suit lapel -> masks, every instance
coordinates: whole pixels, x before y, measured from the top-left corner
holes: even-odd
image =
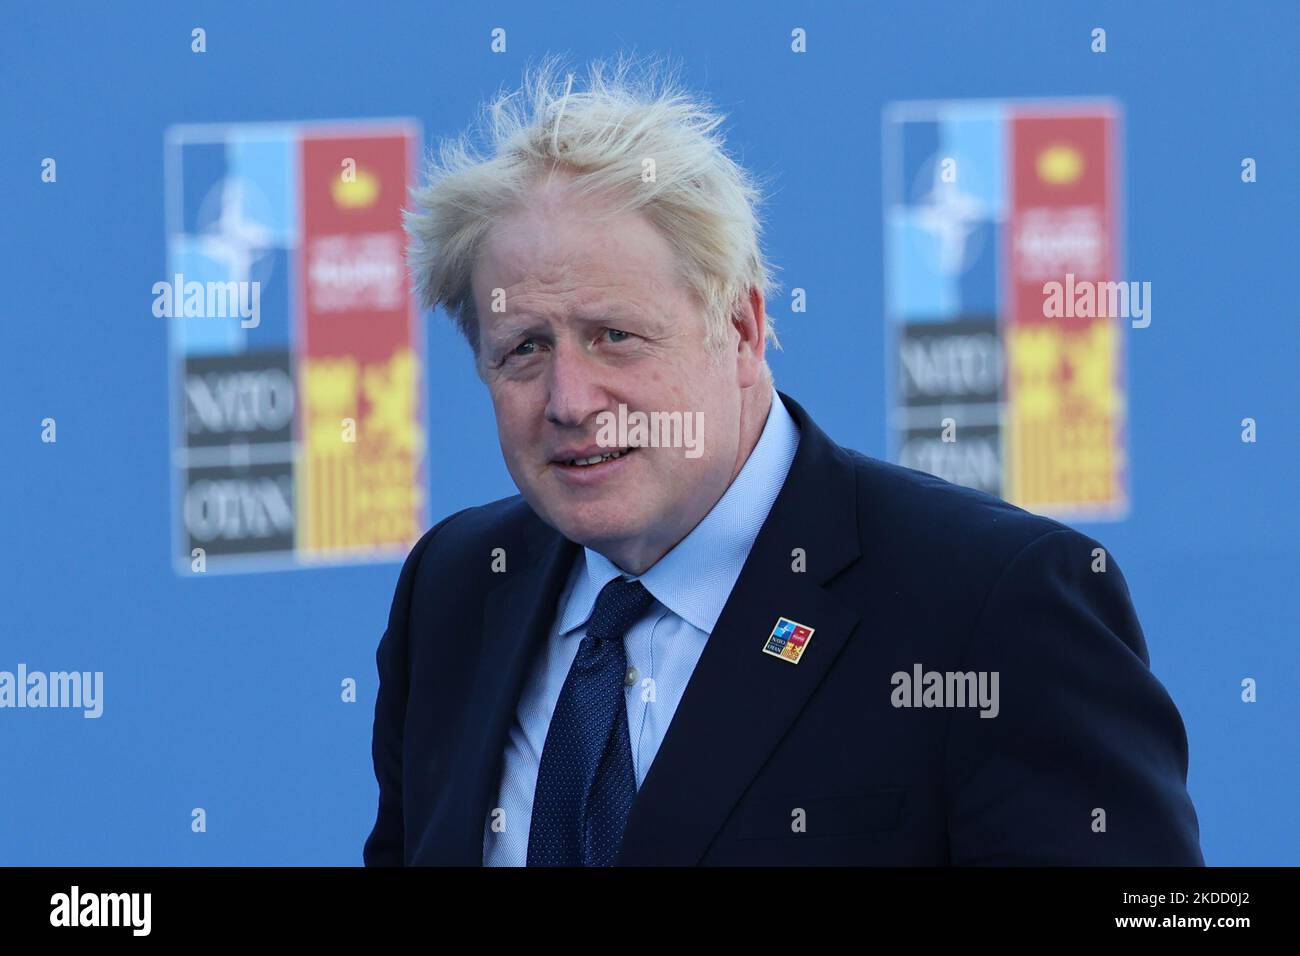
[[[474,681],[466,702],[466,714],[449,771],[445,774],[446,787],[417,850],[416,864],[482,866],[483,829],[499,786],[508,735],[529,668],[546,640],[557,610],[559,596],[579,547],[534,518],[528,524],[523,561],[508,554],[507,579],[486,595],[481,651]]]
[[[619,861],[620,865],[693,865],[698,863],[738,800],[804,706],[859,623],[859,614],[821,586],[860,555],[853,465],[793,400],[781,395],[800,428],[800,442],[789,475],[756,541],[697,665],[632,808]],[[780,616],[815,629],[802,659],[796,665],[761,652]],[[792,570],[796,548],[806,554],[806,572]]]

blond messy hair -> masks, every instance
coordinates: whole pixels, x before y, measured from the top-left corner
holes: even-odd
[[[729,320],[745,303],[750,288],[758,288],[766,298],[779,288],[759,246],[761,227],[757,212],[762,196],[757,180],[729,157],[718,129],[726,117],[681,88],[673,71],[663,72],[657,62],[642,63],[621,55],[610,71],[600,59],[591,63],[584,90],[575,89],[573,73],[562,76],[559,58],[547,56],[535,70],[526,70],[520,90],[500,93],[482,108],[478,133],[486,149],[477,149],[469,131],[443,143],[429,158],[425,185],[411,191],[412,207],[403,213],[409,238],[408,261],[418,298],[425,309],[445,306],[478,356],[478,318],[471,286],[471,272],[489,228],[507,211],[523,203],[539,180],[558,170],[571,174],[567,186],[573,196],[611,198],[608,215],[639,209],[674,247],[682,279],[704,305],[709,351],[717,351],[725,343]],[[779,349],[771,316],[766,317],[766,340]]]

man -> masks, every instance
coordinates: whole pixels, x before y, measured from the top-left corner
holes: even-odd
[[[724,154],[715,115],[672,86],[633,85],[624,64],[610,78],[597,66],[585,93],[558,83],[549,64],[525,86],[525,103],[505,97],[490,110],[492,153],[483,159],[453,145],[408,213],[413,273],[425,305],[445,305],[461,324],[493,402],[504,459],[521,495],[450,515],[419,540],[402,570],[381,646],[373,754],[380,791],[378,818],[363,851],[367,865],[921,864],[1201,864],[1197,820],[1186,790],[1185,729],[1169,696],[1154,677],[1122,573],[1091,538],[992,497],[838,447],[791,396],[775,392],[765,359],[771,279],[759,249],[753,181]],[[666,443],[625,427],[637,414],[673,424]]]

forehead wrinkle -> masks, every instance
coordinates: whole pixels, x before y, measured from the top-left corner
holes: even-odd
[[[494,341],[536,330],[550,331],[573,320],[588,324],[611,323],[614,318],[652,324],[652,335],[666,334],[670,325],[661,314],[669,299],[676,301],[684,285],[674,249],[660,242],[654,264],[618,242],[604,242],[598,234],[587,235],[546,220],[535,208],[499,221],[489,234],[489,241],[479,262],[495,272],[493,287],[505,290],[505,312],[483,312],[486,336]]]
[[[635,302],[640,291],[628,287],[637,279],[610,269],[603,269],[594,275],[574,275],[571,271],[544,276],[531,273],[524,276],[517,282],[505,287],[506,314],[553,313],[567,314],[576,312],[586,314],[614,309],[639,308]]]

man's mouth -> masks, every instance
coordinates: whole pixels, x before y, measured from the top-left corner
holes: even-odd
[[[619,459],[626,456],[636,450],[635,448],[627,448],[623,449],[617,449],[605,454],[592,456],[584,458],[577,458],[557,461],[557,463],[570,467],[581,468],[591,467],[605,462]]]

